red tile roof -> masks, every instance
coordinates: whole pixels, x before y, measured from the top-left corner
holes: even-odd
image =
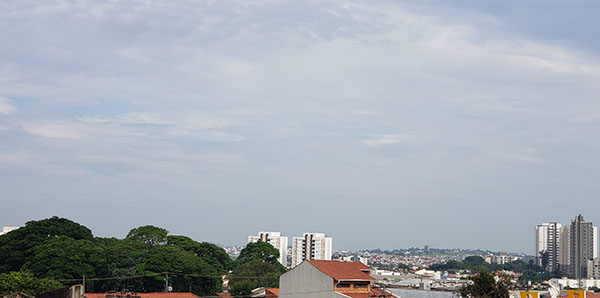
[[[267,288],[266,291],[266,296],[264,297],[269,297],[273,298],[275,297],[279,297],[279,288]]]
[[[348,296],[352,298],[371,298],[375,296],[378,297],[382,298],[386,297],[390,298],[395,297],[394,295],[389,292],[377,287],[372,286],[370,292],[360,293],[340,293],[340,294]]]
[[[159,293],[86,293],[83,295],[87,298],[201,298],[193,293],[187,292],[172,292],[166,293],[163,292]]]
[[[371,268],[358,261],[349,262],[337,261],[315,260],[308,260],[309,263],[324,273],[328,275],[336,280],[364,280],[368,281],[375,280],[369,273]]]

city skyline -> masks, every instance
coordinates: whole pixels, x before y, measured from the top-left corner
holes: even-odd
[[[422,246],[490,249],[532,253],[532,227],[544,221],[568,222],[573,215],[599,209],[600,136],[600,36],[599,1],[571,3],[540,1],[363,1],[192,1],[136,0],[125,2],[69,1],[50,0],[41,2],[9,0],[0,2],[0,190],[0,224],[10,226],[55,215],[73,219],[94,229],[95,234],[123,237],[133,227],[150,224],[200,240],[224,244],[240,244],[257,231],[277,230],[293,236],[309,231],[325,231],[335,239],[335,248],[358,249]],[[586,220],[600,222],[595,214],[586,214]]]
[[[350,248],[344,247],[332,249],[332,252],[355,251],[353,252],[381,249],[379,250],[386,251],[409,249],[413,248],[418,249],[422,247],[424,249],[447,249],[470,250],[479,250],[500,253],[522,254],[534,257],[534,261],[539,265],[539,260],[536,256],[539,249],[537,245],[540,240],[538,238],[542,234],[538,235],[538,227],[550,224],[557,224],[560,231],[570,227],[569,223],[561,228],[561,223],[550,221],[535,226],[536,230],[533,234],[536,244],[533,252],[510,250],[503,250],[495,248],[473,247],[430,246],[429,244],[417,245],[411,245],[400,247],[368,247]],[[331,238],[331,235],[324,233],[317,233],[307,232],[301,233],[302,237],[291,235],[290,237],[283,235],[285,232],[262,231],[255,235],[251,235],[247,236],[245,241],[237,243],[231,242],[224,243],[213,241],[209,239],[193,239],[197,241],[203,241],[216,244],[222,247],[244,247],[247,243],[261,241],[269,243],[279,250],[283,247],[287,247],[289,250],[293,250],[293,238],[302,239],[311,234]],[[600,251],[598,244],[599,236],[597,227],[593,226],[595,235],[594,240],[595,252],[594,257],[596,257]],[[4,226],[0,225],[1,229],[0,236],[13,230],[20,228],[22,226]],[[97,235],[103,237],[109,237],[124,238],[125,235],[121,236],[112,234],[106,235]],[[283,259],[288,256],[286,251],[284,256],[280,256],[279,261],[283,264]],[[93,227],[88,227],[93,231]],[[291,236],[292,241],[288,241]],[[39,219],[30,219],[34,221]],[[190,235],[180,234],[184,236]],[[291,258],[291,253],[289,256]]]

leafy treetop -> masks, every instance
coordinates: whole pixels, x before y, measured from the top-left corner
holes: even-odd
[[[0,272],[18,271],[22,267],[26,260],[32,253],[31,249],[36,246],[42,244],[56,236],[66,236],[76,240],[92,240],[93,236],[90,230],[84,226],[64,218],[60,218],[55,216],[55,217],[37,221],[30,221],[23,227],[8,233],[0,237]]]
[[[126,237],[126,239],[136,241],[142,242],[150,246],[156,246],[163,245],[167,243],[167,239],[168,231],[165,229],[157,227],[150,225],[145,225],[147,226],[142,226],[131,230]]]
[[[482,271],[471,278],[472,283],[468,283],[459,290],[459,294],[461,297],[478,298],[509,298],[509,290],[511,286],[511,282],[509,277],[501,274],[499,275]]]
[[[0,273],[0,296],[13,294],[17,292],[21,292],[26,294],[35,296],[41,294],[62,288],[63,286],[61,283],[50,279],[42,278],[37,278],[30,272],[23,271],[17,272],[13,272],[7,273]]]
[[[278,262],[279,255],[280,255],[278,250],[270,244],[265,242],[260,241],[255,243],[248,243],[244,249],[240,253],[240,254],[236,260],[237,266],[242,265],[253,261],[258,260],[275,265],[283,266]]]

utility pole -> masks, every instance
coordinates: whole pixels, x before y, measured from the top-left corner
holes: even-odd
[[[165,287],[164,291],[165,293],[168,292],[168,273],[165,273]]]

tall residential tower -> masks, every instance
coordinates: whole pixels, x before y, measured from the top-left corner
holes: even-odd
[[[594,245],[597,240],[595,233],[598,230],[593,226],[592,222],[585,221],[582,215],[580,214],[571,222],[570,229],[570,243],[569,247],[570,269],[570,273],[573,274],[576,279],[585,278],[587,277],[587,264],[588,260],[593,259],[597,254],[597,249]]]
[[[554,271],[559,268],[560,260],[561,228],[561,224],[556,222],[551,222],[547,223],[543,223],[535,227],[535,248],[536,264],[542,266],[542,254],[547,253],[547,270]]]
[[[304,233],[302,237],[293,237],[292,244],[292,267],[297,266],[305,260],[313,259],[314,260],[332,260],[332,238],[327,236],[323,233]]]

